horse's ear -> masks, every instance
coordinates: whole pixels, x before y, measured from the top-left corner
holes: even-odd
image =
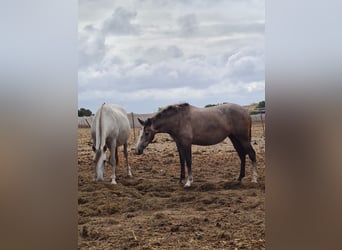
[[[93,144],[92,147],[93,152],[97,151],[96,150],[95,146]]]
[[[145,122],[146,127],[147,126],[150,126],[152,123],[150,118],[148,118]]]
[[[145,122],[139,118],[138,119],[139,123],[143,126],[145,125]]]

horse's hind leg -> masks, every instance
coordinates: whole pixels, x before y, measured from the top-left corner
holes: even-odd
[[[118,150],[116,146],[115,151],[115,160],[117,166],[119,162],[118,155]],[[112,154],[110,154],[109,157],[109,162],[111,165],[112,159]]]
[[[253,183],[257,183],[257,178],[258,176],[256,168],[256,155],[255,151],[251,145],[252,144],[248,143],[248,150],[247,152],[251,161],[252,161],[252,171],[253,169],[252,181]]]
[[[127,146],[128,148],[127,143],[124,144],[124,150],[125,162],[127,169],[129,178],[130,177],[132,177],[131,169],[129,165],[128,158],[128,153]]]
[[[258,176],[256,168],[256,154],[252,146],[249,141],[247,141],[242,144],[244,150],[248,155],[252,163],[252,172],[253,170],[252,178],[251,182],[253,183],[257,183],[257,178]]]
[[[243,147],[239,141],[235,136],[231,135],[229,137],[233,145],[239,156],[241,162],[240,167],[240,173],[238,179],[239,182],[241,182],[242,178],[245,177],[245,165],[246,159],[245,161],[246,152]]]
[[[113,184],[117,184],[116,179],[115,171],[117,160],[118,159],[117,156],[117,151],[116,142],[113,142],[110,148],[110,165],[112,166],[112,170],[111,183]]]

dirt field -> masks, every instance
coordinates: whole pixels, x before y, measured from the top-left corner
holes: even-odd
[[[105,183],[95,183],[92,162],[93,153],[91,147],[90,129],[78,129],[78,190],[79,238],[78,243],[79,249],[265,249],[265,145],[261,123],[254,123],[252,130],[252,144],[257,154],[258,170],[258,184],[251,183],[251,163],[248,157],[246,168],[246,175],[241,185],[236,185],[240,166],[239,158],[232,145],[228,139],[221,143],[210,147],[193,146],[193,171],[194,183],[190,189],[185,189],[178,183],[180,172],[179,159],[175,144],[167,134],[157,134],[155,140],[145,150],[143,155],[134,155],[134,149],[135,143],[132,130],[129,148],[129,160],[134,178],[128,178],[121,147],[119,151],[120,163],[116,170],[118,185],[110,185],[111,166],[106,165]]]

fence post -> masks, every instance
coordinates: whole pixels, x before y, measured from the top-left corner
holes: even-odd
[[[265,131],[264,124],[262,116],[262,113],[263,115],[262,111],[259,110],[261,120],[262,124],[263,132],[264,138],[265,136]]]
[[[135,141],[135,137],[136,139],[135,132],[135,127],[134,120],[134,116],[133,112],[131,112],[132,120],[133,133],[134,137],[134,143]]]

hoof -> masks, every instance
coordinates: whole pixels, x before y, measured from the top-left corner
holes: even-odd
[[[112,179],[111,184],[116,185],[117,183],[114,179],[113,181]]]
[[[253,183],[257,183],[257,175],[255,174],[253,174],[251,182]]]
[[[184,188],[190,188],[192,183],[193,182],[188,180],[184,186]]]
[[[237,181],[233,181],[228,185],[232,188],[233,187],[238,187],[242,185],[242,181],[240,180],[235,180]]]

